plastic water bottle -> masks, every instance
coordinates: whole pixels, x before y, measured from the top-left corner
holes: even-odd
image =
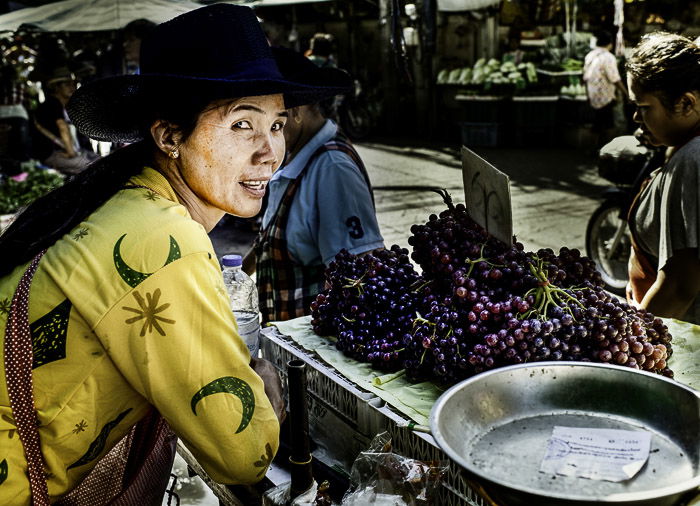
[[[222,257],[224,283],[230,299],[230,306],[237,321],[239,334],[246,344],[252,357],[258,357],[260,324],[257,288],[255,283],[242,269],[242,256],[235,255],[226,255]]]

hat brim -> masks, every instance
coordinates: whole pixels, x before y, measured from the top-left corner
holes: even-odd
[[[338,90],[330,96],[348,93],[353,89],[353,79],[349,73],[337,67],[320,67],[303,55],[289,48],[278,46],[272,46],[272,54],[283,77],[289,81],[302,84],[316,88],[323,88],[328,87]],[[320,101],[329,96],[302,101],[308,97],[301,94],[301,101],[296,103],[297,96],[291,97],[285,102],[288,108]]]
[[[153,95],[161,87],[207,92],[209,90],[217,90],[217,96],[228,96],[235,98],[276,94],[284,94],[285,107],[289,108],[316,102],[346,92],[348,87],[341,83],[329,82],[324,85],[309,83],[303,84],[280,79],[233,80],[198,78],[161,74],[150,74],[146,75],[123,75],[104,78],[85,84],[75,91],[67,105],[68,115],[78,130],[90,138],[101,141],[124,142],[135,142],[144,138],[148,132],[143,122],[151,108]]]

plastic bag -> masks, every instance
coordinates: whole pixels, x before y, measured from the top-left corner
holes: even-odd
[[[314,481],[309,489],[302,494],[292,499],[290,488],[291,482],[286,482],[265,492],[262,501],[263,506],[282,504],[288,504],[291,506],[312,506],[316,504],[316,500],[318,489],[318,485],[316,481]]]
[[[342,506],[362,506],[370,504],[377,506],[419,506],[435,504],[434,497],[441,480],[448,470],[448,463],[435,461],[427,462],[411,459],[391,452],[391,437],[385,432],[375,436],[367,451],[360,453],[353,464],[350,475],[351,486],[343,497]]]

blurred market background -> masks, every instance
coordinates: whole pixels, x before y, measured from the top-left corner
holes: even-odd
[[[626,54],[645,33],[664,29],[694,38],[700,35],[700,0],[231,0],[227,3],[250,5],[255,11],[271,43],[306,52],[315,33],[330,34],[332,61],[355,77],[356,91],[341,100],[336,119],[354,141],[373,181],[379,221],[386,244],[406,246],[411,224],[425,221],[430,213],[443,209],[442,199],[431,189],[446,187],[457,201],[463,200],[460,147],[472,149],[511,177],[514,231],[528,249],[566,245],[584,250],[587,223],[610,183],[598,175],[596,154],[599,148],[591,131],[592,114],[581,79],[583,61],[596,31],[605,30],[614,35],[619,66],[623,69]],[[58,2],[1,0],[0,7],[0,214],[5,225],[18,209],[67,177],[42,164],[33,148],[36,138],[35,113],[46,97],[46,86],[58,69],[69,69],[78,84],[107,76],[138,71],[138,39],[149,26],[214,1],[174,0],[66,0]],[[257,232],[258,221],[226,217],[210,234],[218,254],[246,252]],[[173,470],[179,475],[180,504],[219,504],[205,485],[190,476],[182,461]],[[631,109],[621,101],[615,112],[615,134],[632,133]],[[103,155],[116,147],[82,138],[82,147]]]
[[[516,233],[526,243],[548,244],[547,235],[575,233],[571,246],[583,247],[584,230],[572,224],[538,222],[533,230],[528,205],[546,206],[548,192],[566,192],[577,198],[563,199],[556,193],[557,210],[576,219],[586,219],[607,182],[597,177],[595,166],[597,146],[591,131],[592,110],[587,102],[581,78],[583,57],[591,48],[593,32],[603,29],[617,37],[616,54],[622,69],[625,54],[644,33],[665,29],[694,37],[700,34],[700,1],[620,0],[381,0],[318,1],[312,0],[241,0],[229,2],[253,7],[271,43],[306,51],[314,33],[330,34],[332,60],[356,79],[356,92],[342,100],[336,118],[366,157],[378,193],[379,213],[386,198],[393,217],[387,223],[396,223],[394,206],[403,207],[402,196],[422,215],[418,202],[440,202],[418,187],[446,185],[437,174],[448,169],[448,187],[459,190],[459,148],[463,145],[488,154],[491,162],[511,176],[516,187],[521,184],[543,190],[533,199],[527,190],[522,203],[514,190]],[[29,173],[29,179],[0,190],[0,214],[12,214],[18,207],[54,183],[52,178],[36,172],[38,164],[32,141],[41,136],[33,126],[33,115],[46,96],[46,83],[57,69],[69,69],[80,83],[115,74],[137,72],[138,38],[147,28],[139,25],[160,22],[212,0],[66,0],[51,3],[40,0],[0,1],[1,98],[0,125],[0,171],[5,178]],[[417,171],[400,180],[407,189],[394,189],[392,170],[408,166],[401,157],[416,161]],[[630,109],[621,102],[616,111],[616,133],[631,133]],[[255,234],[255,225],[228,218],[221,226]],[[83,145],[103,154],[114,147],[82,139]],[[8,111],[21,104],[27,117],[19,122]],[[221,250],[242,249],[249,240],[247,236],[242,245],[222,243]],[[381,172],[388,169],[390,175],[385,182]],[[386,230],[389,243],[394,232]],[[19,137],[26,146],[17,147]]]

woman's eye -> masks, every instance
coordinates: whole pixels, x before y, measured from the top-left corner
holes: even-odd
[[[248,121],[243,120],[238,122],[234,123],[233,128],[238,129],[251,129],[252,127]]]
[[[277,132],[277,131],[281,131],[284,127],[284,123],[282,122],[276,122],[278,123],[274,123],[272,127],[272,131]]]

